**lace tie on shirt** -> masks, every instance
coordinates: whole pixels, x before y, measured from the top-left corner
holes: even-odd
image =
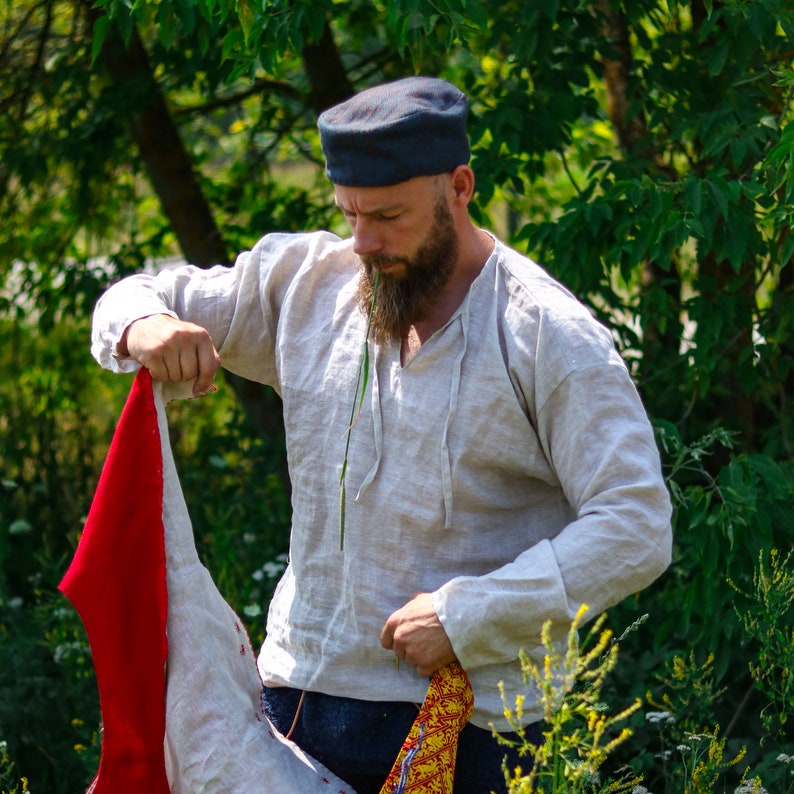
[[[462,363],[467,351],[469,336],[469,293],[466,297],[457,319],[460,323],[462,341],[457,355],[454,362],[450,388],[449,405],[441,440],[440,458],[445,512],[445,529],[450,529],[452,525],[453,503],[452,474],[451,475],[452,462],[448,442],[449,431],[457,406],[460,387]]]
[[[449,432],[458,403],[461,378],[462,363],[467,351],[469,339],[469,297],[468,293],[460,309],[447,324],[460,321],[461,331],[461,343],[453,364],[447,413],[442,432],[439,451],[445,516],[445,529],[451,529],[453,511],[452,466],[451,454],[448,443]],[[383,449],[383,427],[378,372],[378,366],[373,366],[370,370],[371,400],[376,456],[375,461],[359,487],[356,497],[358,501],[379,473]]]

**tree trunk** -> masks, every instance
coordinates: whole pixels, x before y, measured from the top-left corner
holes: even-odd
[[[104,43],[102,50],[103,60],[109,74],[120,92],[129,99],[131,131],[138,147],[147,173],[186,259],[199,267],[209,267],[216,264],[229,264],[229,255],[197,178],[192,161],[183,144],[181,137],[152,73],[148,58],[137,31],[133,27],[129,45],[125,48],[118,34],[110,34]]]
[[[103,46],[102,55],[106,68],[118,91],[129,98],[130,128],[141,155],[147,173],[186,260],[204,269],[217,264],[228,265],[230,261],[227,249],[195,172],[191,157],[185,148],[180,134],[152,72],[147,55],[137,30],[133,28],[129,46],[125,48],[118,35],[109,35]],[[276,442],[283,449],[284,428],[280,400],[272,389],[226,372],[225,377],[240,401],[255,432]],[[289,487],[285,454],[280,473],[283,484]]]
[[[794,393],[794,368],[784,364],[782,368],[784,374],[779,375],[777,392],[778,406],[776,413],[780,430],[780,437],[788,458],[794,457],[794,451],[791,446],[789,433],[786,428],[791,426],[792,400]],[[790,315],[788,307],[794,305],[794,257],[784,264],[781,273],[776,297],[785,315]],[[794,341],[790,332],[781,343],[781,357],[786,363],[794,361]]]
[[[612,9],[609,0],[596,0],[596,8],[601,18],[601,27],[604,40],[610,44],[612,57],[602,56],[608,113],[621,151],[626,159],[633,158],[645,163],[645,168],[670,179],[675,179],[677,175],[673,169],[662,161],[656,148],[650,139],[644,117],[640,114],[629,116],[630,99],[629,88],[634,69],[634,64],[629,32],[624,15]],[[646,294],[651,290],[660,289],[667,308],[667,320],[664,331],[653,315],[647,316],[643,332],[643,368],[650,365],[656,370],[678,357],[683,326],[680,320],[681,282],[673,263],[666,268],[656,261],[646,259],[641,263],[643,288]]]
[[[644,118],[638,114],[632,117],[628,115],[629,101],[628,88],[634,65],[628,28],[623,14],[613,11],[608,0],[597,0],[596,6],[601,18],[601,27],[604,38],[611,46],[613,57],[602,56],[608,114],[615,132],[615,136],[622,152],[627,155],[637,154],[644,159],[653,160],[653,152],[649,147],[647,136],[647,128]],[[639,151],[641,145],[645,148]]]
[[[307,43],[301,52],[305,70],[311,86],[309,104],[318,116],[326,108],[350,98],[354,93],[335,43],[330,26],[326,23],[321,38],[315,43]]]
[[[126,48],[117,34],[110,34],[103,45],[102,55],[105,66],[118,91],[129,98],[130,126],[150,180],[187,261],[200,267],[230,263],[229,252],[218,228],[176,124],[151,69],[147,54],[137,30],[133,28],[129,44]],[[310,105],[317,112],[351,96],[353,91],[329,28],[327,24],[320,40],[306,45],[302,53],[306,71],[312,87],[309,98]],[[283,450],[284,429],[281,401],[273,390],[228,373],[224,374],[242,404],[252,426],[258,434],[280,442]],[[290,487],[285,455],[280,469],[284,485]],[[94,20],[98,12],[90,10]]]

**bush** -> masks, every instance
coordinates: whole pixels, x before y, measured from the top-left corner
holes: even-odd
[[[743,624],[759,646],[757,660],[748,664],[753,683],[767,698],[757,718],[769,729],[765,736],[756,737],[752,754],[747,746],[734,746],[711,721],[714,708],[726,691],[715,686],[712,655],[701,665],[677,656],[669,660],[661,694],[646,697],[651,710],[642,711],[640,699],[616,708],[602,700],[606,678],[620,674],[617,664],[620,644],[645,621],[638,621],[616,641],[610,630],[603,628],[606,615],[597,620],[580,645],[577,637],[586,609],[581,609],[569,632],[567,647],[562,651],[552,645],[548,631],[543,635],[547,655],[542,665],[522,656],[525,680],[536,688],[545,712],[544,742],[537,747],[523,740],[519,749],[528,758],[527,769],[504,770],[510,794],[607,794],[611,792],[694,794],[731,791],[735,794],[790,794],[794,789],[794,736],[786,730],[787,716],[794,712],[794,699],[790,680],[794,651],[789,611],[794,597],[794,569],[790,554],[783,558],[774,549],[757,564],[753,592],[744,595],[750,603],[748,610],[738,610]],[[514,704],[505,703],[505,714],[521,736],[521,699]],[[633,735],[652,756],[625,755]],[[635,715],[644,719],[629,727],[628,723]],[[746,763],[748,755],[757,760],[753,766]]]

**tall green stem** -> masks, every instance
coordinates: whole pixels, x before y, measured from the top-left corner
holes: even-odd
[[[356,388],[349,421],[346,433],[346,439],[344,457],[340,477],[340,523],[339,528],[340,550],[344,551],[346,500],[346,491],[345,482],[351,434],[353,426],[361,409],[369,378],[369,337],[378,289],[380,270],[375,268],[372,298],[368,318],[366,332],[357,374]]]

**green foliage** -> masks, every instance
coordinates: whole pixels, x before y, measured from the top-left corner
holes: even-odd
[[[712,655],[702,664],[675,656],[666,665],[661,694],[646,697],[655,710],[641,714],[639,699],[619,711],[604,695],[608,678],[619,674],[618,647],[646,621],[637,621],[617,641],[603,625],[607,616],[601,615],[580,644],[578,634],[586,610],[584,606],[573,622],[564,648],[553,643],[547,623],[543,637],[545,656],[540,662],[522,655],[525,680],[535,688],[544,711],[543,741],[536,746],[528,742],[522,729],[523,695],[513,704],[505,702],[505,715],[520,738],[514,743],[529,760],[528,768],[504,769],[510,794],[604,794],[621,791],[643,794],[653,791],[671,794],[700,794],[731,790],[736,794],[763,794],[794,791],[794,742],[781,731],[775,735],[781,741],[772,765],[758,755],[764,738],[752,737],[754,753],[728,739],[714,722],[714,709],[727,690],[716,685]],[[788,614],[792,601],[792,553],[783,558],[772,548],[768,562],[762,557],[755,570],[753,594],[745,594],[752,603],[743,624],[751,629],[751,636],[761,638],[759,655],[748,666],[754,682],[769,696],[769,706],[761,710],[761,719],[768,727],[771,712],[778,717],[791,713],[791,690],[785,685],[792,652]],[[644,752],[633,756],[627,769],[619,752],[638,741]],[[771,648],[782,653],[769,670]],[[757,770],[741,763],[750,756],[758,763]]]
[[[644,696],[654,679],[671,692],[668,680],[680,681],[680,687],[671,690],[692,701],[685,706],[679,702],[675,712],[687,711],[687,731],[698,734],[707,725],[731,726],[732,735],[753,741],[761,728],[756,717],[747,715],[747,693],[752,690],[745,646],[747,630],[735,609],[736,593],[728,579],[749,589],[754,579],[754,565],[763,549],[791,546],[791,508],[794,479],[790,465],[782,466],[764,455],[729,454],[737,435],[719,429],[708,433],[691,444],[684,444],[674,426],[661,423],[658,429],[668,483],[674,503],[674,552],[672,565],[661,579],[638,596],[610,610],[610,622],[615,628],[631,620],[638,607],[652,615],[649,634],[641,643],[636,635],[629,638],[621,646],[626,669],[607,689],[610,700],[622,695]],[[640,737],[630,743],[638,757],[646,757],[648,741]],[[727,454],[727,462],[713,475],[714,460]],[[668,670],[671,659],[677,659],[679,679]],[[661,698],[659,683],[651,687],[654,700]]]
[[[780,393],[770,372],[781,364],[764,342],[768,325],[776,328],[775,338],[780,340],[779,310],[769,298],[769,285],[788,283],[790,276],[789,213],[782,209],[790,203],[790,149],[786,128],[791,115],[787,90],[771,74],[790,75],[790,66],[780,52],[792,28],[792,14],[772,2],[721,6],[712,17],[697,22],[680,6],[670,15],[626,11],[644,17],[629,26],[638,39],[632,51],[636,82],[628,87],[635,123],[642,133],[624,157],[614,158],[609,151],[593,152],[592,166],[578,192],[562,206],[562,214],[525,225],[521,238],[577,292],[589,296],[596,306],[618,306],[637,315],[646,338],[638,353],[654,353],[638,361],[641,384],[651,377],[645,396],[654,414],[672,418],[696,411],[701,422],[709,405],[739,407],[741,399],[754,405],[742,419],[748,440],[775,448],[781,437],[759,426],[758,415],[766,410],[788,422],[781,414]],[[676,369],[680,375],[668,385],[658,377],[659,367]],[[790,363],[790,338],[778,349]]]
[[[684,444],[674,426],[662,424],[658,432],[674,507],[675,550],[673,563],[663,578],[638,597],[643,609],[652,615],[652,635],[639,644],[634,636],[621,647],[626,670],[606,687],[608,700],[627,694],[645,695],[657,712],[672,715],[670,719],[632,725],[636,733],[627,744],[634,759],[634,770],[645,775],[651,791],[658,791],[656,776],[667,782],[665,791],[677,794],[683,774],[681,753],[663,756],[671,747],[686,746],[689,760],[714,741],[729,739],[730,747],[724,751],[734,757],[745,743],[750,761],[774,783],[781,766],[765,759],[759,739],[765,733],[761,715],[777,711],[771,700],[760,704],[752,694],[758,685],[754,663],[748,662],[750,636],[744,617],[746,607],[737,605],[736,582],[749,591],[759,575],[755,566],[764,550],[791,545],[792,470],[767,457],[731,454],[715,476],[709,471],[714,461],[737,443],[736,435],[720,429],[708,433],[691,444]],[[747,615],[763,614],[755,630],[763,636],[785,636],[786,615],[760,609],[747,611]],[[627,620],[637,608],[634,598],[611,610],[610,622]],[[731,734],[717,739],[713,725],[724,725]],[[780,740],[785,747],[792,743],[790,728]],[[708,740],[691,738],[709,732]],[[773,681],[780,671],[771,671]]]
[[[752,593],[746,593],[732,585],[750,603],[748,607],[736,605],[735,609],[745,632],[757,643],[757,663],[751,663],[750,670],[754,683],[769,698],[769,706],[763,710],[761,716],[766,731],[773,737],[785,736],[785,727],[794,710],[794,559],[794,552],[790,551],[782,560],[777,549],[773,548],[767,554],[762,551],[754,572]]]
[[[646,698],[652,706],[669,710],[668,713],[676,715],[675,728],[669,735],[672,744],[677,745],[684,741],[688,736],[694,735],[706,725],[713,722],[715,705],[726,692],[725,688],[717,689],[714,672],[714,656],[710,654],[703,664],[697,664],[694,653],[690,652],[688,659],[676,656],[665,663],[665,672],[658,676],[664,687],[660,703],[656,703],[653,696],[649,693]]]
[[[90,655],[79,618],[55,591],[76,542],[117,411],[106,403],[111,385],[90,370],[85,349],[86,324],[64,317],[47,331],[5,319],[0,320],[0,336],[9,343],[0,347],[0,364],[9,376],[0,387],[0,424],[2,453],[2,496],[0,508],[0,737],[6,740],[12,756],[32,781],[32,789],[58,791],[58,780],[88,782],[94,770],[87,768],[97,760],[81,758],[73,749],[86,741],[75,720],[98,729],[98,705]]]
[[[741,592],[742,602],[734,604],[743,634],[737,638],[737,647],[749,647],[751,653],[743,661],[753,686],[765,696],[763,701],[751,698],[752,690],[747,692],[737,711],[725,711],[726,702],[735,708],[729,697],[730,688],[717,684],[713,654],[700,664],[692,650],[686,658],[674,655],[665,665],[665,672],[657,676],[662,685],[659,691],[647,694],[647,700],[657,711],[646,713],[647,724],[638,733],[643,751],[635,760],[634,768],[672,794],[690,785],[692,791],[713,789],[717,772],[724,774],[742,758],[753,763],[752,776],[748,767],[738,784],[737,792],[794,792],[794,737],[786,721],[792,710],[792,693],[789,673],[794,645],[791,640],[792,553],[782,557],[776,547],[760,554],[753,571],[751,592]],[[743,749],[736,738],[719,737],[715,725],[720,713],[729,715],[729,731],[740,719],[755,727],[742,737]],[[736,761],[721,767],[727,744]],[[752,716],[741,713],[751,705],[754,711]],[[659,748],[653,756],[647,752],[652,745]]]
[[[519,735],[518,747],[531,758],[531,769],[504,769],[510,794],[574,794],[580,792],[617,792],[631,790],[640,780],[629,778],[601,785],[598,774],[604,763],[632,734],[627,727],[617,728],[641,707],[639,699],[618,713],[610,713],[600,694],[605,680],[617,663],[618,643],[614,642],[611,631],[601,629],[606,616],[598,618],[580,646],[578,632],[588,608],[583,607],[573,622],[568,634],[566,647],[562,650],[551,641],[551,622],[544,624],[542,639],[546,654],[541,665],[523,654],[521,661],[525,682],[534,686],[544,713],[543,743],[536,746],[527,741],[522,726],[523,696],[519,696],[514,705],[505,702],[505,713],[511,728]]]
[[[100,744],[99,706],[90,652],[79,616],[55,589],[75,548],[113,429],[130,385],[129,378],[110,379],[86,360],[87,322],[64,320],[46,332],[14,324],[3,324],[2,337],[16,340],[16,348],[1,347],[3,369],[11,376],[0,385],[2,447],[2,498],[0,502],[0,735],[33,790],[72,794],[85,789],[98,767]],[[174,448],[200,552],[226,598],[245,621],[253,642],[260,643],[264,635],[264,611],[285,564],[289,522],[289,500],[277,472],[279,453],[267,440],[255,436],[227,386],[216,395],[184,405],[173,404]],[[14,781],[0,777],[0,784],[13,788]]]
[[[15,770],[15,765],[9,756],[7,744],[5,741],[0,741],[0,792],[3,794],[18,794],[18,792],[28,792],[27,778],[18,779]]]

